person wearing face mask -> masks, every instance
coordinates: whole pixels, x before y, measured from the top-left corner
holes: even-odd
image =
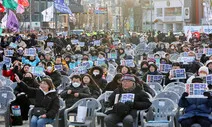
[[[139,72],[139,76],[143,77],[144,74],[147,73],[149,64],[148,63],[147,61],[143,61],[142,63],[141,61],[141,70]]]
[[[11,105],[19,105],[20,107],[21,112],[22,120],[28,120],[28,115],[29,107],[30,105],[34,105],[35,104],[35,100],[32,97],[28,96],[27,97],[28,91],[27,92],[22,89],[19,85],[17,85],[14,90],[14,94],[16,95],[16,100],[11,103]],[[33,74],[29,72],[28,72],[24,74],[23,77],[22,81],[29,87],[34,88],[39,88],[39,84],[38,83],[34,78]]]
[[[45,73],[47,75],[51,78],[56,88],[60,85],[62,81],[62,77],[61,73],[57,70],[55,70],[52,63],[50,62],[48,63],[47,64],[47,65]]]
[[[107,83],[107,81],[106,80],[102,78],[103,74],[103,69],[101,67],[97,66],[96,66],[92,68],[91,67],[90,73],[92,77],[97,84],[102,90],[106,87]]]
[[[73,52],[71,48],[71,45],[67,45],[65,51],[66,53],[73,54]]]
[[[71,84],[66,87],[61,93],[60,95],[65,101],[66,108],[69,108],[79,100],[83,98],[87,98],[91,96],[91,95],[90,91],[88,87],[82,84],[82,79],[80,75],[73,75],[71,78]],[[64,127],[64,110],[66,109],[63,109],[60,113],[59,127]],[[77,109],[72,112],[75,112],[76,114],[77,111]]]
[[[134,50],[132,48],[131,44],[126,44],[126,47],[125,52],[127,56],[134,56]]]
[[[209,73],[209,71],[208,67],[204,66],[203,66],[199,68],[198,73],[193,75],[188,78],[187,83],[191,83],[194,78],[197,77],[205,78]]]

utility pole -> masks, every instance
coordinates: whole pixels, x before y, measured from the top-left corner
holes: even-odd
[[[151,32],[153,30],[152,26],[153,16],[152,18],[153,13],[152,15],[153,11],[152,13],[153,9],[153,4],[152,0],[150,0],[151,4],[150,2],[151,10],[151,23],[150,21],[151,28]]]
[[[32,0],[30,0],[30,32],[32,28]]]

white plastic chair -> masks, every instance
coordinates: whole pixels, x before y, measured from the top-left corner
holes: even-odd
[[[181,97],[184,92],[185,92],[185,87],[179,86],[173,86],[175,87],[170,87],[164,90],[165,91],[174,91],[175,92]]]
[[[182,82],[172,82],[168,84],[164,89],[166,89],[170,87],[178,86],[185,87],[185,84]]]
[[[176,113],[176,107],[173,101],[167,98],[159,98],[152,101],[152,102],[153,114],[154,114],[153,116],[154,120],[150,120],[146,121],[145,120],[143,115],[141,115],[142,127],[146,127],[148,126],[153,127],[157,126],[158,127],[166,126],[169,127],[173,127],[174,123],[174,117]]]
[[[100,110],[101,109],[101,105],[100,102],[93,98],[84,98],[76,102],[73,106],[69,108],[64,111],[65,127],[68,127],[69,125],[76,126],[80,126],[95,127],[95,124],[96,112]],[[87,108],[87,116],[85,122],[83,123],[72,122],[68,119],[70,115],[74,115],[73,114],[69,114],[69,112],[77,108],[79,106],[86,106]]]
[[[153,82],[146,83],[150,86],[149,87],[155,90],[157,94],[158,94],[163,91],[163,87],[159,84],[161,83],[154,82]]]

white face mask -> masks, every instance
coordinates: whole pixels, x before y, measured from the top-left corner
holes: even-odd
[[[171,49],[174,49],[176,47],[172,46]]]
[[[48,66],[47,69],[48,72],[51,72],[52,71],[52,67],[50,66]]]
[[[73,85],[72,86],[76,88],[80,86],[80,83],[75,82],[71,84]]]
[[[93,72],[94,77],[95,76],[99,75],[99,73],[97,72]]]

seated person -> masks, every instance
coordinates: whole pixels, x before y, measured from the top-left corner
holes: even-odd
[[[210,92],[206,91],[205,93],[204,91],[204,96],[207,96],[207,98],[186,98],[188,95],[188,93],[184,92],[179,101],[179,107],[185,108],[185,112],[179,119],[179,121],[182,127],[190,127],[194,124],[196,124],[196,123],[201,125],[201,127],[210,127],[212,122],[212,118],[210,115],[212,111],[212,92]],[[200,78],[194,78],[192,81],[192,83],[203,83],[203,80]],[[210,86],[209,88],[211,88]]]
[[[108,99],[108,106],[111,107],[113,106],[113,110],[112,110],[107,113],[109,115],[107,116],[106,116],[104,120],[107,127],[116,127],[116,124],[120,122],[123,122],[123,126],[126,127],[133,127],[133,124],[134,120],[137,116],[137,110],[141,110],[148,109],[151,105],[151,103],[148,98],[148,95],[143,91],[141,89],[137,84],[135,81],[136,81],[133,75],[132,75],[127,74],[123,76],[121,80],[121,86],[116,89],[110,96]],[[126,103],[122,102],[121,95],[124,94],[128,94],[126,93],[134,94],[134,98],[125,102]],[[117,97],[117,94],[119,94],[119,97]],[[117,100],[117,102],[114,101]]]
[[[89,90],[88,86],[84,86],[82,83],[82,79],[80,75],[74,75],[71,77],[72,83],[65,88],[61,93],[61,99],[62,97],[65,101],[66,108],[69,108],[78,101],[83,98],[87,98],[91,96],[90,90]],[[60,116],[61,120],[59,122],[59,127],[64,127],[64,117],[63,119],[64,111],[65,109],[60,112]],[[78,110],[76,109],[77,110],[73,112],[75,112]]]

